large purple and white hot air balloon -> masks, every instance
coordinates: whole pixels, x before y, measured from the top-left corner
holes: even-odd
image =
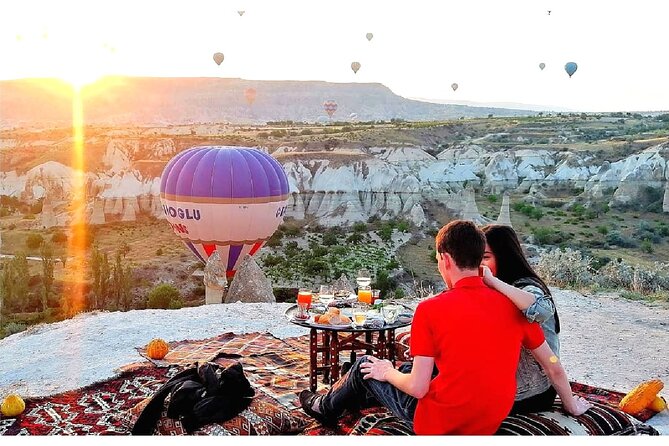
[[[160,196],[164,212],[171,227],[198,259],[205,263],[214,250],[218,252],[227,277],[233,277],[238,264],[246,254],[252,255],[257,252],[283,221],[289,192],[287,177],[280,163],[264,152],[255,148],[220,146],[203,146],[189,149],[177,154],[166,166],[161,176]]]

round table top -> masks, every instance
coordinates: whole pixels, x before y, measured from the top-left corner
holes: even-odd
[[[343,332],[367,332],[382,331],[410,326],[412,322],[412,318],[399,318],[395,323],[391,324],[384,323],[384,325],[378,328],[370,327],[358,327],[351,324],[343,325],[339,326],[335,325],[313,323],[308,320],[300,320],[295,318],[298,309],[296,304],[290,307],[286,310],[285,314],[291,323],[308,328],[314,328],[319,330]],[[407,313],[412,312],[407,309]]]

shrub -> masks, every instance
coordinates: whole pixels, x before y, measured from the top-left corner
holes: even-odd
[[[26,330],[26,325],[21,323],[11,322],[4,326],[4,332],[6,336],[9,336],[13,334],[21,332]]]
[[[34,233],[30,233],[27,237],[25,242],[27,247],[30,249],[38,249],[44,240],[43,236],[40,234]]]
[[[158,248],[155,253],[156,256],[162,256],[163,254],[163,250],[162,248]]]
[[[592,258],[584,255],[579,251],[567,248],[565,249],[554,249],[542,254],[536,268],[536,273],[550,284],[561,287],[564,286],[574,286],[578,287],[590,284],[592,283]]]
[[[61,231],[57,231],[52,234],[51,241],[55,243],[63,243],[67,241],[68,239],[67,234]]]
[[[157,309],[168,309],[174,300],[176,302],[180,301],[180,292],[173,285],[164,283],[158,285],[152,289],[148,296],[147,307]]]

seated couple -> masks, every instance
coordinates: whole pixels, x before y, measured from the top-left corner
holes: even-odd
[[[303,410],[326,425],[335,425],[339,416],[347,410],[381,404],[405,421],[411,423],[416,434],[439,435],[489,435],[495,433],[509,413],[549,409],[558,393],[566,412],[579,416],[591,407],[587,401],[572,394],[567,376],[557,357],[559,324],[549,290],[527,263],[516,235],[509,226],[489,226],[479,230],[473,222],[456,220],[443,227],[436,236],[436,254],[439,271],[448,289],[437,296],[425,300],[417,306],[411,328],[410,352],[413,360],[395,369],[390,361],[363,355],[340,380],[323,396],[304,389],[299,396]],[[480,265],[483,269],[483,277],[478,276]]]

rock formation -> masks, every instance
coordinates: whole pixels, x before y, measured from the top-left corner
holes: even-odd
[[[58,221],[55,214],[52,202],[50,198],[45,197],[42,204],[42,211],[40,215],[39,223],[42,228],[50,228],[58,225]]]
[[[232,303],[238,301],[246,303],[251,303],[266,302],[275,303],[276,299],[273,293],[272,285],[270,281],[252,256],[246,255],[242,260],[229,287],[227,294],[225,297],[225,303]]]
[[[104,210],[104,201],[100,199],[95,199],[92,212],[89,218],[89,224],[94,225],[100,225],[106,222]]]
[[[464,208],[461,214],[461,218],[464,220],[469,220],[474,222],[478,224],[482,223],[483,219],[478,209],[475,199],[475,193],[473,189],[464,189],[463,194]]]
[[[667,180],[665,190],[663,201],[663,212],[669,212],[669,180]]]
[[[508,194],[504,194],[501,207],[500,213],[497,219],[496,223],[501,225],[512,226],[510,218],[509,202],[509,198]]]

